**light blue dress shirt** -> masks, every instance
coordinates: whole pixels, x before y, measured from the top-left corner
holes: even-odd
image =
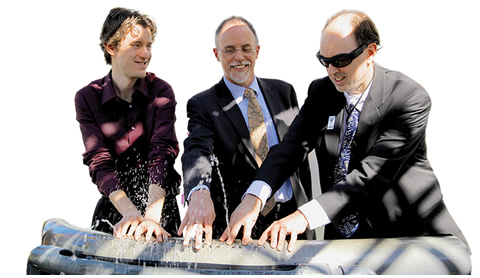
[[[273,120],[269,111],[256,77],[249,87],[255,91],[257,99],[261,107],[266,125],[267,137],[269,148],[279,143],[279,140]],[[224,76],[224,81],[226,85],[240,109],[246,124],[248,128],[248,99],[244,97],[245,87],[239,86],[229,81]],[[280,203],[289,201],[293,195],[292,187],[289,179],[287,179],[280,189],[275,194],[275,200]],[[191,195],[194,191],[202,189],[208,189],[208,187],[202,184],[196,186],[192,189],[186,199],[190,200]],[[271,190],[260,194],[254,191],[246,191],[257,196],[260,195],[267,197],[271,194]],[[262,199],[264,205],[266,201]]]
[[[257,99],[261,107],[263,113],[264,119],[266,126],[267,137],[269,148],[279,143],[278,137],[274,123],[262,92],[258,84],[256,76],[252,83],[249,87],[255,91]],[[248,104],[249,100],[244,97],[244,92],[246,88],[232,83],[224,77],[224,81],[240,109],[248,128]],[[275,193],[275,200],[280,203],[289,201],[293,197],[293,192],[291,184],[289,179],[287,179],[280,189]]]

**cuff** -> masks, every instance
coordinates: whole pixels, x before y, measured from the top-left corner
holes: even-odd
[[[209,191],[209,190],[208,186],[201,184],[199,185],[198,185],[194,187],[190,190],[188,195],[187,197],[187,201],[190,202],[190,198],[193,192],[194,192],[198,190],[205,189]]]
[[[272,190],[270,186],[266,183],[262,181],[258,180],[254,180],[256,181],[253,181],[249,188],[248,188],[246,192],[242,197],[242,201],[246,194],[251,194],[259,198],[262,202],[262,210],[266,203],[267,199],[271,196]]]
[[[322,207],[316,200],[312,200],[298,208],[303,214],[306,218],[308,222],[308,228],[311,230],[315,229],[322,226],[329,224],[331,221]]]

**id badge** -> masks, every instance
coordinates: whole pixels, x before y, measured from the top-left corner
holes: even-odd
[[[327,130],[333,130],[334,128],[335,122],[335,118],[337,117],[333,116],[329,116],[327,127]]]

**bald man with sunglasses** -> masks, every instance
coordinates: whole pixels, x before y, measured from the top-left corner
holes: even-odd
[[[445,206],[439,184],[427,158],[425,141],[427,121],[431,105],[430,97],[423,87],[402,73],[381,67],[374,62],[380,43],[378,32],[373,22],[366,14],[356,11],[340,11],[328,20],[322,33],[320,49],[317,56],[322,65],[326,67],[328,77],[315,80],[310,85],[307,99],[281,143],[271,148],[248,191],[256,196],[261,208],[269,196],[268,192],[275,192],[295,167],[312,151],[317,153],[322,194],[299,208],[296,212],[273,223],[263,234],[258,242],[261,246],[269,240],[272,248],[282,250],[289,235],[288,251],[293,251],[297,235],[325,225],[325,239],[407,237],[431,235],[455,235],[467,244],[464,236]],[[258,212],[251,208],[249,213],[235,215],[236,223],[229,223],[233,227],[240,225]],[[238,211],[249,212],[249,207],[245,201],[239,205]]]

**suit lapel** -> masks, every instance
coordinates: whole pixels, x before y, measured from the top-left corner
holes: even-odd
[[[325,133],[325,143],[328,155],[329,161],[328,165],[334,165],[336,162],[338,154],[338,150],[340,141],[340,135],[343,122],[344,118],[344,109],[340,109],[340,111],[335,115],[331,115],[328,117],[335,117],[334,122],[334,128],[326,128]]]
[[[373,82],[370,91],[360,114],[358,127],[354,139],[355,143],[357,138],[365,138],[364,134],[370,133],[371,127],[375,125],[378,121],[381,116],[380,108],[383,104],[385,100],[384,91],[384,72],[382,68],[376,67],[375,70]],[[367,151],[371,146],[372,143],[367,143],[366,147]],[[374,138],[369,138],[372,136],[367,136],[368,140],[373,142]]]
[[[278,139],[279,138],[283,138],[283,135],[288,131],[288,126],[282,123],[286,119],[281,119],[278,117],[285,108],[280,106],[280,102],[273,99],[278,96],[273,92],[272,93],[271,85],[259,78],[257,78],[258,83],[262,91],[262,93],[266,103],[271,116],[274,123]]]
[[[254,163],[256,165],[253,146],[248,129],[242,114],[240,110],[228,88],[224,82],[222,77],[222,79],[216,86],[216,90],[217,100],[220,106],[225,114],[229,119],[239,134],[242,141],[248,150],[250,154],[250,158]]]

